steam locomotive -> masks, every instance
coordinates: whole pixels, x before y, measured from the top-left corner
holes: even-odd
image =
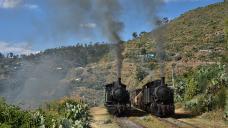
[[[105,85],[105,106],[108,108],[109,112],[117,116],[121,116],[121,115],[125,114],[131,110],[131,104],[135,107],[145,111],[159,117],[166,117],[174,115],[175,111],[174,100],[174,93],[172,89],[168,87],[167,88],[167,84],[165,84],[165,77],[163,77],[159,80],[155,80],[144,85],[142,88],[134,90],[129,93],[126,89],[126,85],[125,85],[121,83],[121,79],[119,78],[117,82],[114,82],[110,84]]]
[[[131,106],[130,99],[130,95],[126,88],[126,84],[125,86],[122,82],[121,84],[121,78],[119,78],[117,82],[114,82],[110,84],[105,85],[105,105],[108,109],[109,112],[117,116],[121,116],[125,114],[130,110]]]
[[[168,87],[167,86],[165,83],[165,77],[162,77],[161,80],[155,80],[146,84],[140,89],[133,90],[131,93],[131,103],[132,103],[134,107],[141,109],[150,113],[157,116],[161,117],[165,117],[169,116],[174,115],[175,111],[174,100],[174,93],[172,89]]]

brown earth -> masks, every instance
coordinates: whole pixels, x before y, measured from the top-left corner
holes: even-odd
[[[118,124],[115,122],[114,118],[110,115],[109,114],[107,111],[108,110],[104,107],[94,107],[90,109],[90,112],[93,118],[92,125],[91,123],[92,128],[119,128]]]

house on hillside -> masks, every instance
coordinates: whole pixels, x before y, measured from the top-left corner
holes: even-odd
[[[147,61],[156,60],[156,54],[151,52],[152,53],[141,54],[136,56],[140,59],[144,59],[142,60]]]

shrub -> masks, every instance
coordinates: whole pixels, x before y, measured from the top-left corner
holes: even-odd
[[[24,111],[17,107],[12,105],[7,105],[5,102],[5,100],[1,98],[0,101],[0,127],[2,127],[8,125],[7,127],[10,126],[8,127],[16,128],[29,127],[32,121],[32,117],[30,113],[26,111]]]
[[[137,67],[136,72],[136,79],[140,81],[144,79],[144,78],[149,74],[140,67]]]
[[[3,99],[1,99],[0,102],[0,128],[46,128],[44,127],[51,128],[57,128],[61,127],[68,128],[86,128],[90,127],[90,116],[88,110],[89,110],[88,106],[84,103],[75,101],[69,99],[61,103],[54,102],[49,105],[48,106],[47,104],[48,108],[36,110],[35,112],[24,111],[17,107],[12,105],[7,105]]]
[[[199,114],[206,111],[210,111],[214,109],[224,109],[226,100],[226,94],[227,78],[226,78],[224,66],[218,65],[212,65],[208,66],[204,66],[198,67],[195,71],[191,71],[183,76],[176,80],[175,93],[175,100],[178,101],[184,102],[186,108],[194,112]]]

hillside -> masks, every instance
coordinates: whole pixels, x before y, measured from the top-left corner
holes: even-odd
[[[226,43],[224,37],[224,21],[225,17],[228,17],[228,3],[217,3],[205,7],[201,7],[194,10],[189,11],[177,18],[170,21],[167,25],[149,33],[144,33],[140,36],[135,39],[131,40],[126,43],[124,53],[126,57],[126,60],[134,60],[138,53],[141,55],[147,53],[156,53],[156,47],[160,44],[156,42],[154,37],[158,35],[162,36],[163,38],[165,54],[166,54],[165,60],[166,66],[166,76],[171,76],[171,68],[173,63],[176,63],[177,73],[181,74],[188,69],[192,67],[197,67],[198,65],[211,64],[216,63],[220,61],[221,57],[225,55],[225,51]],[[155,64],[151,61],[139,61],[142,65],[142,63],[148,66],[148,62],[151,66],[151,63],[154,64],[155,70],[153,70],[155,78],[159,77],[157,69],[158,69],[158,65]],[[177,57],[182,59],[176,59]]]
[[[92,84],[84,83],[75,83],[76,76],[71,80],[70,74],[77,69],[82,69],[88,64],[97,62],[107,54],[109,50],[109,45],[105,44],[83,45],[79,45],[45,50],[45,51],[38,54],[24,55],[19,56],[11,54],[10,56],[2,56],[0,59],[0,96],[4,96],[8,102],[18,104],[25,108],[36,107],[41,103],[46,101],[60,98],[64,96],[68,96],[72,94],[74,90],[81,92],[76,95],[78,96],[83,96],[79,94],[82,92],[80,87],[87,88],[92,88],[97,83],[90,83]],[[88,92],[94,92],[94,89],[87,91]],[[87,92],[88,96],[86,98],[91,96]],[[99,86],[98,90],[102,88]],[[96,92],[99,93],[99,91]]]
[[[124,49],[123,53],[124,57],[122,73],[122,81],[130,88],[136,88],[141,86],[147,82],[160,77],[160,71],[157,59],[157,52],[156,48],[158,44],[155,37],[159,36],[163,37],[165,56],[165,76],[166,74],[168,84],[171,84],[171,73],[172,65],[176,64],[175,71],[177,76],[197,67],[197,66],[202,65],[217,63],[224,54],[226,45],[224,37],[224,18],[227,17],[228,11],[228,3],[218,3],[215,4],[189,11],[177,18],[172,20],[167,24],[165,26],[148,33],[143,32],[137,37],[124,43]],[[0,86],[2,93],[5,88],[5,83],[10,82],[8,85],[12,85],[8,89],[16,88],[16,90],[10,93],[17,93],[21,89],[20,87],[21,81],[25,80],[22,84],[22,90],[27,87],[31,83],[36,83],[41,80],[43,85],[51,85],[50,89],[54,88],[62,92],[69,91],[67,90],[73,91],[73,95],[77,97],[83,97],[92,102],[101,102],[100,98],[102,95],[102,85],[113,81],[116,79],[115,64],[114,60],[115,58],[110,46],[106,44],[96,44],[94,45],[80,45],[46,50],[37,55],[22,56],[22,58],[3,58],[0,62]],[[55,91],[43,89],[40,90],[44,96],[55,95]],[[27,76],[17,74],[24,74],[24,72],[33,72],[35,71],[39,73]],[[51,75],[52,81],[47,81],[47,80]],[[7,98],[13,98],[17,96],[11,95]],[[155,55],[155,57],[148,57],[148,55]],[[14,80],[20,77],[19,82]],[[63,86],[64,90],[60,90]],[[23,85],[26,81],[26,86]],[[42,79],[39,79],[40,75]]]
[[[166,26],[164,31],[159,30],[153,31],[149,33],[144,34],[140,37],[135,40],[132,40],[127,44],[126,48],[139,48],[144,47],[148,50],[152,50],[157,45],[153,41],[153,33],[157,31],[161,31],[160,35],[166,38],[165,43],[166,49],[169,52],[181,52],[187,59],[191,59],[191,58],[200,60],[200,56],[195,56],[200,53],[200,50],[212,50],[212,54],[219,50],[223,51],[225,46],[224,42],[224,20],[226,16],[227,18],[228,12],[228,3],[218,3],[216,4],[210,5],[206,7],[197,8],[186,13],[177,18],[170,21]],[[209,56],[208,55],[209,59],[213,59],[213,56]],[[194,55],[189,55],[191,52],[192,54],[194,50]]]
[[[172,65],[175,64],[175,70],[176,76],[180,76],[184,73],[191,71],[202,65],[215,64],[220,62],[222,56],[225,56],[226,48],[225,50],[226,44],[224,37],[224,19],[227,15],[228,9],[228,3],[219,3],[215,4],[189,11],[177,18],[169,22],[165,27],[165,31],[161,30],[156,30],[149,33],[143,33],[138,37],[134,39],[128,41],[124,43],[124,49],[123,53],[124,57],[122,73],[122,78],[123,82],[131,89],[137,88],[141,86],[147,82],[160,77],[160,71],[158,62],[157,57],[153,58],[148,58],[148,55],[155,54],[156,57],[156,49],[157,45],[154,38],[155,32],[161,32],[162,36],[166,39],[164,44],[165,54],[166,52],[165,61],[165,74],[167,78],[166,80],[168,84],[171,84],[172,69]],[[115,67],[115,63],[113,60],[114,56],[111,50],[110,53],[106,54],[98,63],[92,63],[88,65],[82,69],[72,70],[68,77],[70,79],[74,81],[74,79],[78,78],[75,83],[80,84],[84,83],[86,85],[103,85],[110,82],[114,81],[116,76]]]

